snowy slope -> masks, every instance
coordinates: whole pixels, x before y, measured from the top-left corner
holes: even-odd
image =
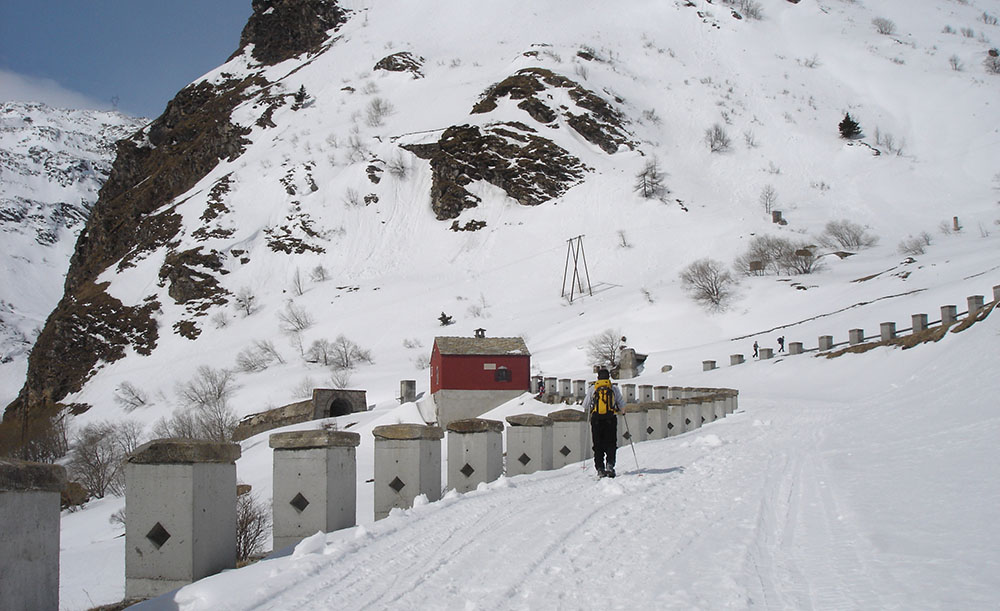
[[[259,373],[239,373],[230,405],[240,416],[300,400],[304,389],[332,384],[330,369],[304,361],[277,317],[292,302],[315,320],[297,339],[304,346],[342,334],[371,351],[375,361],[351,371],[350,387],[365,389],[375,410],[339,421],[362,433],[358,478],[371,471],[371,428],[380,423],[419,420],[415,405],[396,405],[399,379],[416,379],[420,393],[429,386],[424,365],[435,335],[468,335],[479,326],[494,336],[525,336],[536,374],[588,377],[587,339],[611,327],[649,357],[641,383],[738,387],[744,412],[700,432],[636,447],[642,473],[595,485],[580,468],[509,480],[372,524],[370,489],[359,489],[359,529],[331,534],[300,554],[208,580],[178,595],[193,608],[288,608],[338,597],[348,607],[526,608],[654,605],[681,608],[763,605],[772,608],[983,606],[998,599],[995,474],[964,469],[969,463],[993,468],[996,316],[964,333],[907,351],[882,349],[829,361],[805,356],[702,373],[701,362],[772,345],[779,334],[814,348],[818,338],[895,321],[905,329],[912,313],[929,313],[1000,285],[998,185],[1000,130],[994,107],[1000,81],[980,66],[995,30],[979,16],[1000,13],[1000,2],[763,2],[764,20],[737,19],[720,3],[636,2],[612,8],[599,2],[390,2],[344,2],[354,13],[323,52],[262,69],[272,88],[290,94],[304,86],[312,99],[303,109],[276,108],[272,128],[259,127],[260,99],[248,100],[234,114],[252,142],[238,159],[223,162],[177,202],[185,224],[176,251],[197,246],[226,254],[221,284],[233,293],[247,287],[257,296],[255,313],[245,317],[230,304],[209,309],[193,342],[169,331],[186,313],[157,281],[166,249],[148,253],[131,268],[105,271],[110,293],[129,306],[156,295],[161,336],[155,352],[103,365],[69,401],[93,405],[73,425],[125,417],[149,426],[181,405],[175,389],[202,365],[233,368],[236,355],[257,340],[271,340],[286,360]],[[607,154],[568,128],[534,127],[592,168],[580,183],[555,200],[529,209],[486,182],[469,187],[483,201],[456,220],[487,222],[477,232],[453,232],[431,212],[429,165],[401,147],[435,140],[447,126],[533,120],[508,99],[487,115],[469,113],[488,86],[533,65],[553,70],[615,102],[637,147]],[[826,269],[808,276],[744,278],[735,301],[725,313],[707,313],[685,295],[676,276],[685,265],[706,255],[728,263],[761,233],[812,241],[828,221],[849,218],[868,227],[881,243],[847,259],[825,256]],[[118,599],[124,591],[120,531],[105,520],[123,502],[112,498],[64,518],[62,593],[67,610]],[[570,304],[559,295],[568,238],[583,234],[594,294]],[[265,434],[245,441],[238,476],[266,501],[270,496],[270,457]],[[275,254],[266,237],[290,218],[310,220],[324,253]],[[667,201],[643,200],[632,190],[636,175],[653,156],[667,173]],[[403,49],[424,58],[422,78],[371,69],[381,58]],[[197,238],[214,186],[228,175],[223,214],[208,224],[231,234]],[[262,70],[243,54],[204,77],[213,83]],[[126,414],[113,399],[125,381],[145,390],[148,404]],[[773,225],[757,200],[764,185],[773,185],[788,226]],[[373,157],[409,167],[374,186],[365,172]],[[733,150],[712,154],[703,133],[717,122],[730,133]],[[925,232],[932,238],[926,253],[908,261],[896,248],[902,240]],[[863,143],[840,140],[836,126],[847,110],[863,125]],[[365,119],[375,97],[393,107],[377,126]],[[896,22],[895,36],[879,35],[870,22],[880,16]],[[590,575],[609,563],[619,577],[596,583]],[[88,568],[97,553],[107,560],[97,584]],[[348,205],[353,195],[378,194],[376,205]],[[442,329],[436,319],[443,310],[459,323]],[[328,270],[327,281],[307,280],[317,265]],[[964,231],[942,233],[958,215]],[[306,280],[301,294],[292,286],[296,271]]]
[[[16,395],[26,371],[26,356],[43,322],[59,299],[73,246],[101,186],[107,178],[115,154],[114,143],[140,128],[145,121],[113,112],[55,109],[39,103],[1,102],[0,107],[0,233],[3,245],[0,285],[0,401],[7,405]]]

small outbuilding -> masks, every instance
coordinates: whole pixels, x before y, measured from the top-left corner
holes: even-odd
[[[474,337],[435,337],[430,364],[430,389],[435,402],[438,426],[446,426],[454,420],[476,417],[530,390],[530,354],[523,339],[518,337],[486,337],[485,329],[477,329]]]

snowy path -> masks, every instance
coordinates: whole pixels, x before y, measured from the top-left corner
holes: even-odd
[[[862,415],[866,408],[819,402],[791,406],[759,405],[752,410],[763,419],[741,412],[685,436],[637,445],[638,460],[646,467],[636,473],[628,447],[619,452],[620,478],[596,481],[592,470],[573,465],[563,470],[510,479],[466,495],[451,494],[442,502],[420,506],[374,524],[305,541],[294,557],[278,559],[209,579],[186,589],[176,598],[184,609],[376,608],[451,609],[629,608],[640,602],[659,608],[742,608],[760,605],[768,609],[891,608],[914,604],[911,594],[924,589],[919,580],[941,578],[933,564],[904,572],[884,562],[884,552],[866,531],[873,521],[885,540],[920,538],[921,530],[908,521],[895,530],[890,516],[869,513],[864,503],[882,503],[876,490],[862,491],[851,445],[867,446],[865,436],[829,436],[842,429],[846,410]],[[880,439],[881,451],[927,446],[930,441],[904,437]],[[252,587],[217,587],[231,579]]]

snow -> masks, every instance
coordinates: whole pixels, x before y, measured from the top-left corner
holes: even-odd
[[[208,578],[138,609],[431,608],[435,609],[644,608],[988,608],[999,596],[1000,474],[996,445],[1000,426],[996,413],[999,320],[995,315],[971,330],[908,352],[887,348],[831,360],[802,356],[706,373],[698,381],[741,388],[740,409],[729,417],[678,437],[636,444],[637,470],[625,447],[619,451],[619,478],[596,480],[591,466],[571,465],[559,470],[503,479],[466,494],[451,493],[442,500],[395,513],[384,520],[333,533],[313,535],[288,552],[249,567]]]
[[[176,201],[186,231],[170,249],[212,248],[226,256],[221,284],[233,293],[246,286],[258,297],[251,317],[218,305],[196,320],[203,331],[195,342],[170,332],[184,312],[155,278],[166,249],[151,252],[133,268],[103,273],[111,294],[133,304],[155,294],[161,304],[159,344],[150,356],[134,355],[102,367],[67,401],[94,406],[73,424],[130,418],[148,428],[179,406],[175,389],[201,366],[232,367],[237,354],[256,340],[272,340],[286,360],[260,373],[240,373],[230,405],[241,416],[294,402],[303,380],[329,386],[330,370],[303,361],[276,318],[289,301],[311,313],[316,323],[301,335],[302,344],[343,334],[373,353],[375,363],[352,370],[351,388],[366,389],[371,411],[335,418],[338,429],[358,432],[358,527],[314,537],[265,561],[195,583],[146,609],[431,608],[985,608],[1000,600],[998,400],[997,313],[969,329],[908,350],[884,347],[827,360],[808,353],[702,372],[701,363],[772,346],[779,335],[812,349],[822,334],[844,343],[849,328],[874,333],[885,320],[906,328],[911,314],[937,312],[1000,285],[997,171],[1000,129],[994,117],[999,81],[978,64],[995,31],[976,21],[983,12],[1000,13],[997,1],[766,2],[764,21],[735,20],[720,3],[636,2],[619,5],[578,0],[417,3],[357,0],[341,4],[356,11],[327,51],[268,67],[265,76],[289,95],[304,85],[315,102],[300,110],[276,109],[273,129],[254,125],[262,110],[249,99],[232,117],[252,129],[245,154],[220,166]],[[373,521],[373,427],[421,420],[428,403],[397,405],[399,380],[416,379],[418,394],[428,390],[425,362],[435,335],[468,335],[481,326],[492,336],[523,336],[532,355],[533,374],[590,380],[587,340],[610,328],[649,358],[637,383],[738,388],[741,408],[735,415],[674,439],[642,442],[619,456],[619,479],[597,481],[587,465],[502,480]],[[566,126],[534,126],[593,170],[555,202],[523,208],[492,184],[468,186],[483,202],[457,219],[487,221],[478,232],[451,232],[429,209],[429,167],[399,145],[428,140],[450,125],[531,120],[508,99],[487,116],[468,113],[486,87],[531,65],[556,70],[617,103],[639,148],[606,155]],[[865,225],[881,242],[848,258],[824,257],[825,269],[806,276],[744,278],[734,303],[723,313],[705,312],[682,291],[677,272],[702,256],[729,262],[761,234],[813,241],[828,221],[846,218]],[[122,529],[107,520],[124,500],[109,498],[63,516],[61,606],[69,611],[120,600],[124,592]],[[265,231],[299,214],[315,223],[324,252],[289,256],[268,250]],[[271,452],[264,434],[243,441],[237,476],[270,502]],[[569,303],[559,295],[569,238],[583,234],[592,292]],[[236,230],[230,238],[194,239],[213,184],[231,172],[233,183],[216,226]],[[882,153],[838,139],[836,125],[849,110],[873,146],[876,127],[902,145],[901,154]],[[668,202],[642,200],[631,190],[635,175],[653,155],[667,174]],[[410,172],[369,183],[365,161],[352,161],[351,136],[381,160],[405,160]],[[425,58],[423,79],[371,70],[377,60],[403,49]],[[124,381],[146,390],[149,404],[127,413],[113,398]],[[714,122],[727,126],[734,150],[712,155],[702,139]],[[758,203],[759,192],[772,184],[788,226],[773,225]],[[255,70],[245,53],[204,77],[214,83]],[[524,396],[489,412],[491,418],[553,409]],[[900,241],[925,232],[933,238],[925,253],[909,260],[896,249]],[[364,110],[378,96],[395,107],[382,126],[367,125]],[[321,264],[331,278],[293,292],[291,280]],[[347,190],[379,195],[378,205],[345,206]],[[880,15],[897,21],[896,37],[879,36],[870,25]],[[974,27],[983,40],[942,32],[944,25]],[[458,322],[445,331],[436,320],[443,310]],[[585,45],[604,61],[585,61],[576,54]],[[954,53],[967,65],[961,73],[947,65]],[[941,232],[958,215],[963,232]]]

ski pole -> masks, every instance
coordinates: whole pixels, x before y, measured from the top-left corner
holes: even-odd
[[[628,425],[627,418],[624,411],[622,411],[623,420],[625,424],[626,431],[632,451],[636,466],[637,472],[640,468],[637,459],[633,441],[632,440],[632,436],[629,429]]]

